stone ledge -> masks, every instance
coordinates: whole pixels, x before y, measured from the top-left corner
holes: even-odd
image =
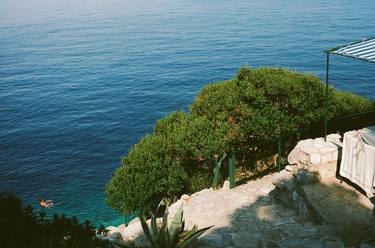
[[[273,194],[274,197],[285,205],[297,209],[298,213],[303,217],[311,219],[314,223],[318,224],[322,224],[326,223],[324,219],[313,207],[306,197],[303,189],[303,185],[308,185],[317,181],[319,181],[319,179],[315,173],[312,173],[307,170],[300,169],[302,170],[292,171],[282,170],[275,178],[273,182],[276,188]]]
[[[334,163],[338,161],[339,153],[341,148],[340,143],[340,139],[341,137],[337,134],[332,134],[327,136],[327,142],[323,138],[309,139],[303,140],[298,142],[296,146],[290,153],[288,157],[288,163],[291,164],[297,165],[301,167],[315,165]]]
[[[276,191],[272,194],[285,205],[296,208],[300,214],[311,219],[318,224],[331,227],[339,235],[340,235],[346,246],[353,247],[358,247],[365,240],[375,237],[375,223],[373,217],[373,205],[367,197],[359,192],[356,188],[345,183],[336,178],[336,172],[338,168],[337,157],[340,151],[340,145],[339,141],[331,142],[333,141],[325,142],[321,139],[310,140],[312,139],[299,142],[287,160],[295,163],[287,166],[275,179],[273,183],[276,187]],[[314,155],[320,156],[319,163],[311,163],[315,161]]]

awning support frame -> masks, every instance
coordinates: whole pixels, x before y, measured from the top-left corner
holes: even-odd
[[[348,57],[372,63],[375,63],[375,57],[374,53],[375,45],[375,36],[369,38],[358,41],[353,42],[345,45],[334,47],[336,48],[329,49],[325,51],[326,55],[326,70],[325,81],[326,85],[325,90],[325,96],[326,100],[325,105],[325,131],[324,135],[325,137],[325,142],[327,138],[328,126],[328,113],[329,113],[328,109],[329,103],[328,105],[329,93],[329,72],[330,54]],[[352,51],[358,51],[356,53]],[[367,57],[363,55],[367,55]]]

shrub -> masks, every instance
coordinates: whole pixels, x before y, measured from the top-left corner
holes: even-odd
[[[314,123],[319,123],[318,128],[324,128],[324,123],[326,100],[325,86],[316,76],[288,71],[283,69],[265,68],[254,69],[242,68],[234,79],[209,85],[202,90],[191,105],[188,113],[180,112],[174,112],[157,122],[154,133],[144,138],[130,150],[128,154],[122,161],[122,165],[115,173],[106,188],[107,200],[110,206],[123,213],[150,208],[154,208],[163,197],[175,198],[184,193],[194,192],[210,185],[212,181],[213,162],[215,157],[219,158],[232,150],[240,150],[260,141],[275,137],[285,132],[296,131],[303,133],[311,132],[311,128]],[[332,117],[369,110],[374,107],[373,103],[364,98],[347,93],[343,93],[330,88],[329,92],[328,115]],[[243,156],[239,162],[246,165],[254,155],[250,152]],[[266,153],[271,151],[264,149]]]
[[[23,207],[20,199],[10,195],[0,194],[0,241],[1,247],[36,247],[40,248],[49,247],[59,248],[66,247],[73,248],[109,247],[108,242],[97,239],[95,229],[88,220],[81,224],[75,217],[69,218],[62,215],[54,215],[52,220],[46,219],[44,211],[38,214],[34,212],[32,206]]]
[[[181,193],[186,186],[188,179],[186,171],[182,168],[181,161],[174,159],[174,148],[172,143],[165,136],[157,135],[152,135],[144,138],[130,150],[128,155],[122,161],[123,166],[116,171],[116,176],[112,178],[111,182],[107,185],[108,203],[116,209],[122,212],[127,213],[135,210],[144,208],[146,202],[150,205],[156,205],[164,197],[172,197]]]

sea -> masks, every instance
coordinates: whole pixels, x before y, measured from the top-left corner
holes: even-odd
[[[265,66],[282,67],[295,71],[314,74],[324,80],[326,58],[324,51],[329,48],[370,37],[375,36],[375,0],[232,0],[0,0],[0,192],[10,192],[21,197],[24,203],[33,205],[38,212],[38,198],[53,199],[57,204],[49,213],[64,213],[68,216],[77,215],[80,220],[91,219],[95,225],[118,225],[130,218],[119,214],[106,205],[104,191],[105,185],[119,166],[121,159],[141,137],[152,132],[155,122],[173,111],[186,110],[197,94],[203,87],[213,82],[233,78],[242,65],[253,68]],[[330,71],[330,85],[375,100],[375,64],[332,55]]]

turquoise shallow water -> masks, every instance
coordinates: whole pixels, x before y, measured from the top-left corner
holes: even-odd
[[[11,191],[19,195],[28,203],[36,205],[39,197],[51,198],[62,203],[53,210],[94,220],[96,224],[117,224],[123,219],[104,204],[104,187],[130,146],[151,130],[156,120],[175,110],[186,109],[198,91],[208,83],[233,77],[240,66],[282,66],[294,70],[324,75],[325,57],[322,50],[354,40],[375,35],[374,0],[353,1],[349,0],[318,1],[296,0],[213,1],[209,0],[157,0],[153,1],[105,0],[52,1],[42,0],[1,0],[0,5],[0,191]],[[332,59],[332,78],[334,86],[375,99],[375,65],[337,57]]]

